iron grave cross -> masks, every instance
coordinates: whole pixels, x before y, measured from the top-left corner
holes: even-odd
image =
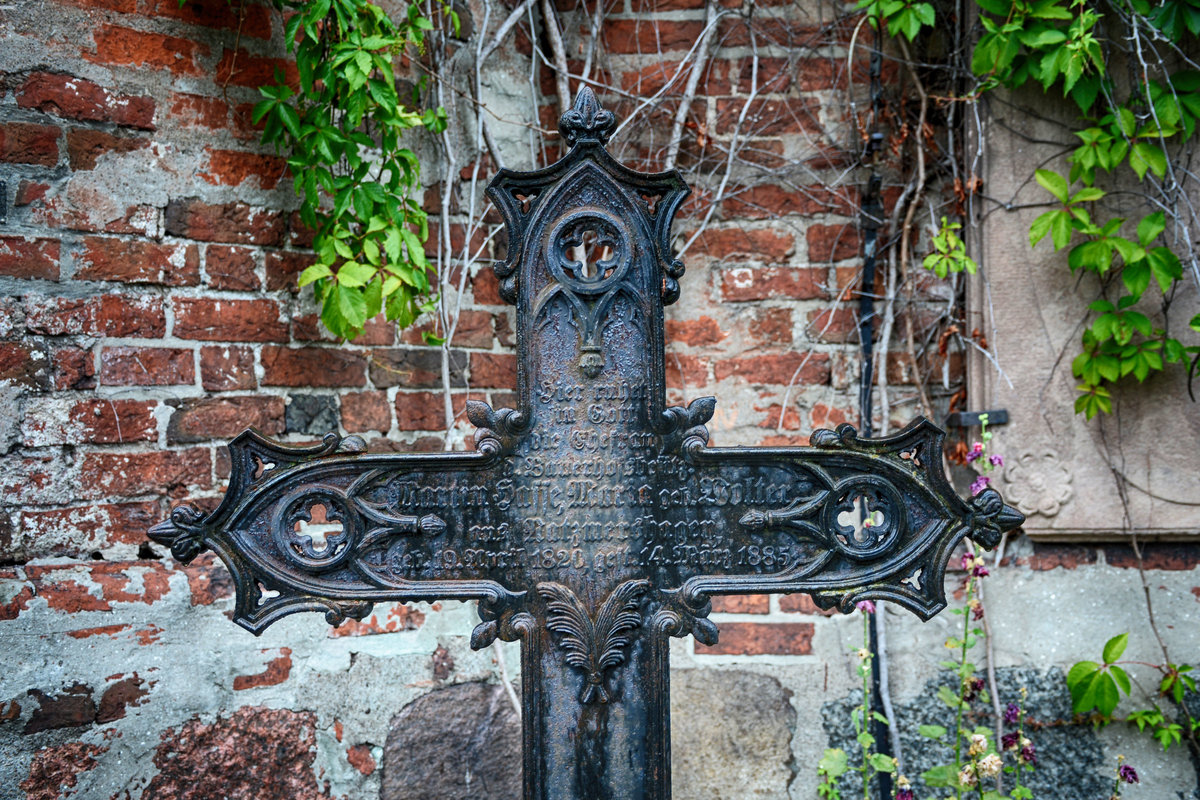
[[[293,611],[321,610],[331,624],[366,615],[373,602],[477,598],[481,620],[470,641],[477,650],[499,638],[522,643],[525,800],[668,800],[670,793],[668,640],[675,635],[714,644],[719,633],[708,617],[711,595],[798,591],[847,612],[864,597],[891,600],[927,618],[945,606],[943,574],[952,549],[966,535],[988,548],[1024,518],[989,488],[968,502],[955,495],[942,473],[942,432],[923,418],[887,439],[858,439],[852,426],[814,432],[810,448],[709,448],[707,427],[717,401],[700,397],[685,408],[665,406],[663,307],[676,300],[683,265],[671,257],[669,234],[673,217],[689,190],[678,173],[642,174],[618,164],[603,147],[616,120],[585,87],[559,124],[571,151],[555,165],[531,173],[502,170],[488,189],[509,227],[509,254],[496,268],[504,297],[518,307],[518,408],[494,410],[482,402],[469,403],[467,416],[477,427],[474,453],[365,454],[361,439],[330,434],[316,448],[282,446],[249,429],[231,442],[232,474],[224,501],[210,515],[182,505],[149,533],[183,562],[209,547],[226,563],[236,586],[235,621],[256,634]],[[300,525],[319,505],[339,529],[321,536],[305,533]]]

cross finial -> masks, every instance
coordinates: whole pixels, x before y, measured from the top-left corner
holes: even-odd
[[[579,142],[592,141],[604,145],[616,124],[616,118],[613,113],[601,107],[592,89],[584,85],[578,91],[573,107],[562,115],[559,122],[559,132],[572,147]]]

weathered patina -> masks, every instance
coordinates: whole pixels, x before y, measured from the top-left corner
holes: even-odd
[[[319,447],[286,447],[249,430],[230,442],[232,470],[227,495],[212,514],[181,505],[150,534],[183,562],[210,548],[228,565],[236,587],[235,621],[255,633],[296,610],[321,610],[331,624],[366,615],[374,602],[476,598],[482,620],[471,637],[477,649],[499,639],[522,642],[524,789],[526,800],[664,800],[670,796],[668,641],[689,634],[710,645],[719,633],[708,617],[712,595],[805,591],[821,606],[849,611],[861,599],[891,600],[927,619],[945,606],[943,574],[951,551],[966,535],[987,548],[1024,519],[989,488],[968,501],[957,497],[942,473],[942,432],[922,418],[886,439],[859,439],[851,426],[814,432],[811,447],[719,448],[706,446],[716,399],[707,396],[677,408],[665,403],[663,309],[678,298],[683,265],[671,256],[670,224],[689,190],[678,173],[640,174],[617,163],[604,148],[615,121],[585,87],[559,126],[571,149],[557,164],[532,173],[502,170],[488,189],[508,227],[510,251],[496,269],[504,299],[517,305],[517,409],[497,409],[472,401],[466,413],[477,428],[473,453],[367,454],[360,439],[329,434]],[[330,524],[323,534],[306,525],[320,506]]]

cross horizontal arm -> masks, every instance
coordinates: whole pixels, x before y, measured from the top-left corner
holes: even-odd
[[[151,538],[170,547],[175,558],[187,563],[206,547],[214,550],[230,570],[236,587],[235,622],[257,634],[286,614],[307,610],[324,611],[331,624],[367,615],[373,602],[476,598],[495,603],[516,596],[495,580],[517,561],[519,554],[490,548],[495,516],[505,504],[499,464],[486,451],[406,455],[365,453],[361,439],[328,434],[318,447],[287,447],[248,430],[229,443],[232,466],[229,489],[218,509],[207,515],[188,505],[176,506],[169,519],[150,529]],[[318,506],[325,512],[325,531],[306,527]]]

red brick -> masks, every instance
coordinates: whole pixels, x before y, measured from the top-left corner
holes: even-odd
[[[787,623],[727,622],[720,625],[720,640],[715,646],[709,647],[697,643],[695,652],[699,655],[811,655],[814,625],[806,622]]]
[[[391,414],[385,391],[369,391],[368,392],[350,393],[341,396],[341,408],[342,426],[349,432],[356,433],[370,431],[387,432],[391,427]]]
[[[722,259],[759,260],[769,262],[785,261],[794,248],[794,238],[790,233],[767,229],[748,229],[740,228],[706,229],[696,242],[698,249],[713,258]]]
[[[451,251],[456,257],[461,256],[467,245],[467,227],[458,223],[449,225],[449,244]],[[429,235],[424,245],[425,251],[429,260],[434,260],[441,249],[442,243],[442,235],[440,223],[431,222],[429,226]],[[472,258],[476,258],[476,254],[486,255],[487,230],[480,226],[475,228],[470,241],[469,251]]]
[[[493,314],[486,311],[464,309],[460,313],[453,340],[454,346],[485,349],[491,348],[495,339],[493,328]],[[410,326],[401,332],[401,343],[420,346],[425,344],[424,336],[425,332],[434,333],[439,332],[431,320],[419,325]]]
[[[55,0],[60,3],[64,3],[87,9],[96,9],[114,11],[125,13],[135,13],[137,10],[137,0]]]
[[[204,389],[212,391],[248,390],[256,388],[257,384],[254,368],[254,353],[249,347],[223,346],[205,346],[200,349],[200,367],[201,383]]]
[[[285,406],[283,398],[275,396],[221,396],[183,400],[170,418],[167,433],[168,444],[194,443],[214,439],[229,439],[239,434],[248,427],[252,427],[267,435],[278,435],[284,432]]]
[[[779,45],[794,48],[811,48],[849,40],[859,15],[842,15],[837,22],[823,27],[807,24],[807,19],[794,19],[787,16],[769,16],[757,13],[752,20],[757,38],[757,47]],[[747,19],[733,17],[720,22],[717,36],[724,47],[739,47],[751,44]],[[722,0],[722,4],[727,5],[737,0]],[[773,0],[766,5],[777,4]]]
[[[14,207],[19,207],[28,206],[38,202],[44,198],[51,187],[49,184],[34,181],[22,180],[19,184],[13,198],[13,203]]]
[[[337,627],[330,630],[329,637],[334,638],[353,637],[384,634],[417,629],[424,623],[425,615],[416,608],[402,604],[393,604],[388,610],[385,618],[380,622],[381,610],[362,620],[347,620]]]
[[[36,543],[37,553],[62,557],[85,558],[97,548],[117,544],[139,544],[146,541],[146,530],[164,517],[158,502],[136,502],[134,503],[98,504],[45,510],[23,511],[22,525],[28,538]]]
[[[414,348],[378,349],[371,352],[370,369],[371,380],[377,388],[400,386],[405,389],[418,388],[441,388],[441,353],[439,349],[423,347]],[[463,381],[463,370],[467,357],[461,350],[450,350],[450,380],[452,385],[461,385]]]
[[[780,610],[784,612],[823,616],[828,617],[833,616],[839,613],[836,608],[820,609],[808,594],[788,594],[780,597]]]
[[[633,0],[632,10],[636,14],[649,14],[668,11],[703,9],[705,5],[704,0]]]
[[[218,245],[207,246],[205,257],[205,269],[208,285],[218,289],[245,291],[256,290],[261,286],[256,270],[257,264],[256,253],[252,248]]]
[[[846,409],[834,407],[823,403],[815,403],[810,411],[811,429],[833,429],[842,424],[857,419],[857,414]]]
[[[177,286],[197,285],[199,281],[199,251],[196,245],[169,245],[140,240],[125,240],[113,238],[89,237],[84,240],[84,250],[77,260],[76,279],[118,281],[126,283],[158,283]]]
[[[307,249],[312,249],[316,231],[304,224],[299,212],[293,212],[289,218],[288,223],[288,241],[292,246]]]
[[[211,605],[218,600],[233,596],[233,581],[227,571],[210,551],[200,555],[188,565],[179,567],[187,576],[191,597],[190,602],[192,606]]]
[[[226,0],[191,0],[181,5],[178,0],[153,0],[153,4],[147,11],[149,15],[174,18],[195,25],[238,32],[238,36],[269,39],[272,33],[271,17],[267,6],[247,3],[231,4]]]
[[[233,690],[238,691],[282,684],[289,677],[292,664],[291,649],[287,647],[281,647],[279,656],[270,660],[266,665],[263,672],[250,675],[239,675],[234,677]]]
[[[785,410],[780,402],[764,406],[755,405],[754,410],[764,414],[757,427],[774,430],[780,429],[787,430],[798,430],[803,427],[798,409],[794,405],[790,406]],[[768,393],[765,397],[773,397],[774,393]]]
[[[819,103],[811,97],[768,99],[757,98],[751,101],[739,132],[741,136],[766,136],[793,133],[804,133],[821,134],[823,129],[818,117]],[[730,134],[734,131],[746,100],[739,98],[723,98],[717,101],[717,113],[716,132],[720,134]]]
[[[15,93],[18,107],[36,109],[44,113],[81,121],[110,122],[118,125],[148,130],[154,130],[155,101],[149,96],[114,95],[94,82],[73,76],[43,72],[33,72]]]
[[[705,386],[708,381],[709,361],[703,358],[671,352],[665,355],[665,373],[666,383],[669,388],[699,388]]]
[[[774,57],[762,57],[758,59],[757,94],[784,93],[791,87],[793,74],[797,68],[791,59]],[[744,58],[738,61],[739,76],[738,91],[747,95],[752,91],[753,63],[752,58]],[[829,63],[827,59],[810,59],[821,64]]]
[[[61,348],[53,351],[52,355],[54,378],[54,388],[59,391],[66,390],[79,390],[95,388],[93,359],[90,351],[77,348]]]
[[[59,147],[58,142],[61,131],[58,127],[16,122],[0,125],[0,162],[26,164],[47,167],[55,167],[59,159]]]
[[[23,427],[24,443],[30,447],[84,443],[118,443],[157,440],[156,402],[127,399],[87,399],[70,403],[59,397],[58,401],[32,400],[27,407]]]
[[[784,156],[785,148],[783,142],[777,139],[761,138],[756,138],[752,136],[743,140],[739,137],[739,145],[738,158],[747,163],[755,165],[768,170],[780,170],[791,165],[791,161]],[[689,200],[685,207],[695,201]],[[693,198],[699,198],[694,191]]]
[[[769,595],[731,595],[729,596],[720,596],[712,598],[712,612],[719,613],[767,614],[769,610]]]
[[[297,283],[299,275],[309,266],[317,262],[317,258],[313,253],[306,251],[269,251],[266,255],[266,285],[268,290],[298,292],[299,288]]]
[[[398,428],[402,431],[431,430],[443,430],[445,426],[445,416],[443,395],[438,392],[403,392],[397,393],[395,402],[396,416]]]
[[[804,300],[817,299],[826,296],[823,286],[828,274],[825,269],[767,267],[769,268],[737,268],[721,270],[718,274],[722,299],[728,302],[759,301],[771,299]]]
[[[103,23],[93,34],[95,45],[95,54],[84,51],[80,54],[87,60],[101,64],[166,69],[177,75],[202,76],[204,72],[198,61],[208,56],[210,47],[193,39],[168,36],[162,34],[139,31]]]
[[[0,380],[34,388],[47,388],[50,382],[49,365],[44,352],[31,346],[12,342],[0,342]]]
[[[148,147],[150,143],[149,139],[124,136],[112,134],[105,131],[89,129],[72,129],[67,132],[67,145],[69,160],[72,169],[76,171],[89,171],[94,169],[101,157],[111,153],[120,155]]]
[[[718,381],[735,378],[743,382],[760,385],[787,385],[794,383],[801,385],[821,385],[829,383],[830,377],[829,355],[822,353],[810,353],[791,352],[785,353],[720,360],[715,365],[715,376]]]
[[[1143,565],[1146,570],[1186,571],[1195,569],[1200,563],[1200,546],[1195,543],[1174,543],[1160,542],[1141,544]],[[1104,545],[1105,562],[1110,566],[1121,568],[1137,568],[1137,559],[1132,547],[1118,544]]]
[[[324,387],[364,386],[366,382],[366,361],[361,353],[340,347],[316,347],[296,348],[265,346],[260,353],[263,370],[263,386]]]
[[[857,227],[853,225],[810,225],[805,233],[808,245],[809,262],[839,261],[857,257],[860,251],[861,244]]]
[[[808,324],[806,329],[812,337],[824,342],[841,343],[857,342],[859,338],[857,318],[853,309],[845,307],[839,307],[835,309],[828,308],[810,311],[808,315]]]
[[[226,342],[282,342],[288,339],[287,324],[280,319],[280,311],[277,302],[269,299],[241,300],[198,298],[174,298],[172,302],[175,318],[173,332],[178,338]]]
[[[222,98],[174,92],[171,96],[171,106],[169,112],[172,124],[179,127],[202,128],[213,130],[226,130],[229,126],[229,103]]]
[[[109,347],[100,351],[100,384],[105,385],[184,385],[193,384],[195,380],[193,351],[185,349],[141,347]]]
[[[22,733],[28,735],[51,730],[89,726],[95,721],[96,707],[92,698],[93,688],[76,682],[59,695],[48,695],[37,689],[31,689],[28,694],[37,699],[38,705],[26,723]]]
[[[258,188],[265,190],[274,189],[287,172],[286,160],[278,156],[241,151],[209,148],[208,171],[199,173],[200,178],[213,185],[238,186],[251,179],[256,179]]]
[[[779,346],[792,344],[793,336],[792,310],[788,308],[765,308],[755,310],[753,317],[748,320],[747,328],[751,345],[766,346]]]
[[[130,497],[145,494],[160,496],[165,492],[173,495],[189,487],[206,488],[211,485],[211,457],[209,449],[199,447],[185,450],[154,451],[138,453],[113,453],[102,451],[86,453],[83,457],[80,474],[80,497],[91,499],[107,496]]]
[[[823,186],[784,187],[772,184],[764,184],[736,190],[722,202],[722,216],[727,219],[771,219],[791,214],[810,215],[835,213],[845,215],[855,215],[854,200],[850,189],[833,189]]]
[[[66,335],[88,335],[98,337],[124,337],[161,338],[165,333],[165,315],[161,299],[156,297],[135,297],[107,294],[99,297],[79,298],[61,298],[29,297],[26,301],[26,327],[32,333],[55,336]]]
[[[278,245],[282,243],[285,225],[283,214],[279,211],[254,207],[236,202],[214,205],[208,204],[195,197],[169,200],[165,214],[165,229],[168,234],[201,241],[240,244]]]
[[[656,61],[635,72],[627,72],[622,75],[622,88],[642,96],[650,96],[662,90],[668,83],[672,82],[667,95],[681,95],[689,79],[691,63],[677,76],[681,62],[677,60]],[[730,93],[729,68],[729,61],[712,61],[705,69],[697,88],[700,96],[723,95]]]
[[[387,347],[395,344],[397,331],[395,322],[387,320],[385,315],[381,313],[365,323],[363,333],[354,340],[355,344],[366,346],[374,346]]]
[[[26,279],[39,279],[55,281],[59,280],[60,241],[51,239],[37,239],[3,236],[0,240],[0,275]]]
[[[486,353],[474,352],[470,354],[471,376],[472,385],[483,388],[513,388],[516,383],[516,374],[517,364],[515,355],[506,353]]]
[[[224,49],[216,69],[214,80],[219,85],[245,86],[256,89],[263,86],[274,85],[277,71],[282,71],[286,85],[294,87],[298,85],[298,74],[293,61],[277,58],[256,56],[243,49],[236,50]]]
[[[372,774],[376,769],[377,765],[373,756],[371,745],[365,743],[352,746],[347,752],[347,759],[350,764],[363,775],[368,776]]]
[[[117,681],[107,688],[101,698],[96,717],[97,724],[106,724],[124,718],[128,707],[136,707],[142,704],[149,692],[148,688],[142,686],[146,682],[135,674],[133,677]]]
[[[685,21],[641,19],[608,20],[602,29],[606,48],[609,53],[628,54],[642,53],[653,54],[691,48],[700,37],[704,27],[703,21]]]
[[[505,303],[499,293],[499,283],[494,271],[489,265],[480,268],[478,272],[472,279],[471,284],[475,303],[481,305],[500,305]]]
[[[665,320],[665,331],[666,341],[671,343],[678,342],[691,346],[715,345],[724,339],[728,334],[724,332],[713,318],[707,316],[703,316],[696,320]]]
[[[1089,565],[1097,563],[1097,551],[1090,547],[1043,543],[1034,543],[1033,552],[1029,557],[1018,558],[1017,564],[1026,565],[1037,571],[1046,571],[1057,568],[1074,569],[1081,565]]]

